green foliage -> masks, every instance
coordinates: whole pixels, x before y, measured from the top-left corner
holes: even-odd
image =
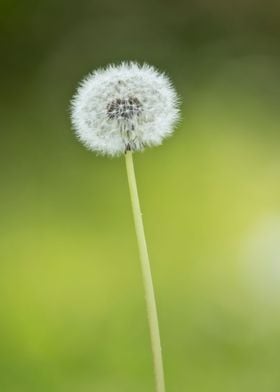
[[[96,9],[84,0],[78,12],[74,3],[51,1],[50,5],[33,2],[23,7],[15,2],[2,2],[1,26],[8,39],[3,47],[1,104],[0,281],[0,392],[144,392],[153,392],[153,376],[143,291],[123,159],[100,158],[85,150],[76,140],[70,128],[69,101],[78,80],[93,67],[124,59],[146,60],[169,71],[182,98],[183,120],[175,134],[160,147],[135,155],[135,162],[158,302],[168,391],[217,392],[278,392],[280,387],[278,363],[280,336],[278,267],[280,254],[272,239],[279,236],[280,204],[279,159],[279,56],[272,38],[277,36],[275,17],[258,4],[245,24],[246,10],[239,5],[235,15],[240,24],[229,24],[232,13],[213,4],[212,13],[197,5],[172,6],[164,1],[160,7],[154,2],[138,2],[136,11],[128,1],[120,8],[109,2],[99,2]]]

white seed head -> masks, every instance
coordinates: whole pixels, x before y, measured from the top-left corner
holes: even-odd
[[[145,64],[141,65],[134,63],[123,63],[117,66],[111,65],[104,69],[95,71],[83,80],[72,101],[72,123],[78,137],[88,148],[104,155],[117,156],[129,150],[137,151],[143,149],[147,146],[155,146],[161,144],[163,139],[171,134],[179,117],[178,102],[177,95],[171,83],[167,77],[152,67]]]

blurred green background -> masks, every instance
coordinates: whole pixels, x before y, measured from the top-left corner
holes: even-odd
[[[78,143],[72,132],[69,117],[69,102],[80,79],[94,68],[123,60],[147,61],[170,75],[181,98],[182,120],[174,135],[161,146],[135,155],[135,162],[158,302],[167,385],[167,391],[180,392],[275,392],[280,390],[280,137],[279,133],[280,65],[280,7],[277,1],[165,0],[120,1],[106,0],[47,0],[0,0],[1,86],[0,103],[1,154],[0,237],[0,392],[153,392],[153,376],[143,289],[123,159],[109,159],[95,156]]]

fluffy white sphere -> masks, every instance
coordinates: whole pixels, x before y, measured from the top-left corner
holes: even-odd
[[[117,156],[128,150],[136,151],[141,150],[146,146],[155,146],[161,144],[163,139],[171,134],[179,117],[178,102],[177,95],[170,81],[164,74],[160,73],[154,68],[145,64],[141,65],[134,63],[123,63],[117,66],[110,65],[105,69],[97,70],[84,79],[72,101],[72,123],[78,137],[88,148],[104,155]]]

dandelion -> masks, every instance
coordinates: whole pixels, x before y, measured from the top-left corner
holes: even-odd
[[[109,66],[105,69],[95,71],[83,80],[72,101],[72,123],[78,138],[87,148],[102,155],[115,156],[125,155],[128,180],[135,226],[143,277],[152,349],[157,392],[165,392],[165,387],[163,365],[156,303],[143,223],[138,194],[133,161],[133,152],[142,150],[146,147],[161,145],[163,138],[171,135],[178,120],[179,115],[177,94],[167,76],[159,72],[154,68],[145,64],[141,65],[134,63],[123,63],[118,66]]]
[[[81,84],[72,102],[72,122],[78,138],[90,149],[102,155],[118,156],[129,150],[134,151],[142,150],[147,146],[155,146],[161,144],[163,139],[171,134],[178,118],[177,99],[176,93],[167,77],[148,65],[139,66],[135,63],[124,63],[118,66],[110,66],[104,70],[98,70],[88,76]]]

